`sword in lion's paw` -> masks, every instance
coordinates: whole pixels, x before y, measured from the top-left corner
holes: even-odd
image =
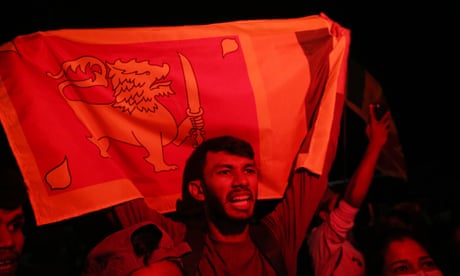
[[[179,53],[180,60],[182,65],[185,83],[188,105],[186,112],[192,123],[192,127],[189,133],[195,138],[195,142],[193,146],[197,146],[203,142],[205,133],[204,128],[203,109],[200,104],[199,92],[198,87],[193,69],[189,61],[186,57]]]

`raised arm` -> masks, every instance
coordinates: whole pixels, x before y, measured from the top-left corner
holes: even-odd
[[[373,177],[379,156],[383,147],[387,140],[390,128],[391,121],[390,116],[390,112],[388,111],[384,114],[380,120],[377,120],[375,111],[374,104],[370,104],[369,109],[369,121],[366,127],[366,134],[368,138],[368,144],[363,156],[349,182],[344,195],[344,200],[351,205],[358,208],[360,207],[368,191],[369,187],[372,182]]]

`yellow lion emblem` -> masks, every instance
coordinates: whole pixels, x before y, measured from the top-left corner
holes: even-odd
[[[187,110],[187,117],[178,124],[173,115],[162,103],[157,100],[158,97],[168,97],[176,94],[171,88],[171,80],[166,79],[170,69],[168,64],[153,65],[146,61],[139,62],[133,59],[126,62],[119,60],[106,64],[94,57],[82,57],[75,60],[64,62],[59,73],[47,75],[61,81],[58,86],[59,90],[79,119],[86,127],[90,133],[87,139],[97,146],[100,156],[106,158],[110,157],[108,151],[113,140],[145,148],[147,155],[143,158],[153,166],[155,172],[160,172],[174,170],[179,167],[174,164],[169,164],[164,160],[163,147],[171,143],[180,145],[188,138],[193,136],[198,144],[202,141],[204,133],[203,111],[199,105],[198,91],[187,91],[189,106]],[[110,79],[113,92],[113,101],[107,104],[93,103],[81,100],[70,100],[64,94],[64,89],[70,85],[82,88],[92,88],[96,86],[108,87]],[[193,83],[195,80],[189,62],[181,55],[186,81]],[[84,77],[73,73],[78,70],[86,73]],[[193,87],[188,83],[187,88]]]

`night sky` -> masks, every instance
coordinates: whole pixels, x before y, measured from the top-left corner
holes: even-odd
[[[234,20],[299,17],[324,12],[332,19],[351,30],[351,42],[350,57],[367,68],[382,85],[399,132],[409,171],[410,186],[419,187],[420,192],[441,200],[446,199],[456,200],[455,186],[459,184],[458,169],[458,119],[457,88],[458,58],[454,26],[455,20],[453,4],[446,5],[441,1],[417,2],[417,6],[406,6],[405,1],[296,1],[292,0],[278,1],[236,1],[205,3],[208,1],[186,1],[186,5],[175,1],[127,1],[123,4],[118,1],[35,1],[25,4],[20,1],[10,1],[0,4],[2,15],[0,19],[0,44],[18,35],[47,30],[68,28],[116,27],[203,24]]]

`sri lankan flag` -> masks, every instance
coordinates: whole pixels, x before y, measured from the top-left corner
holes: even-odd
[[[293,161],[316,174],[327,174],[334,156],[340,119],[343,110],[349,45],[349,31],[323,15],[311,15],[302,18],[235,21],[202,25],[85,29],[66,29],[40,32],[19,36],[0,47],[0,118],[9,142],[29,188],[32,206],[39,226],[95,211],[137,198],[144,197],[150,206],[162,212],[174,211],[176,200],[180,198],[182,172],[186,159],[194,148],[209,137],[226,134],[235,135],[251,142],[254,146],[262,173],[259,194],[260,199],[280,198],[284,192]]]

